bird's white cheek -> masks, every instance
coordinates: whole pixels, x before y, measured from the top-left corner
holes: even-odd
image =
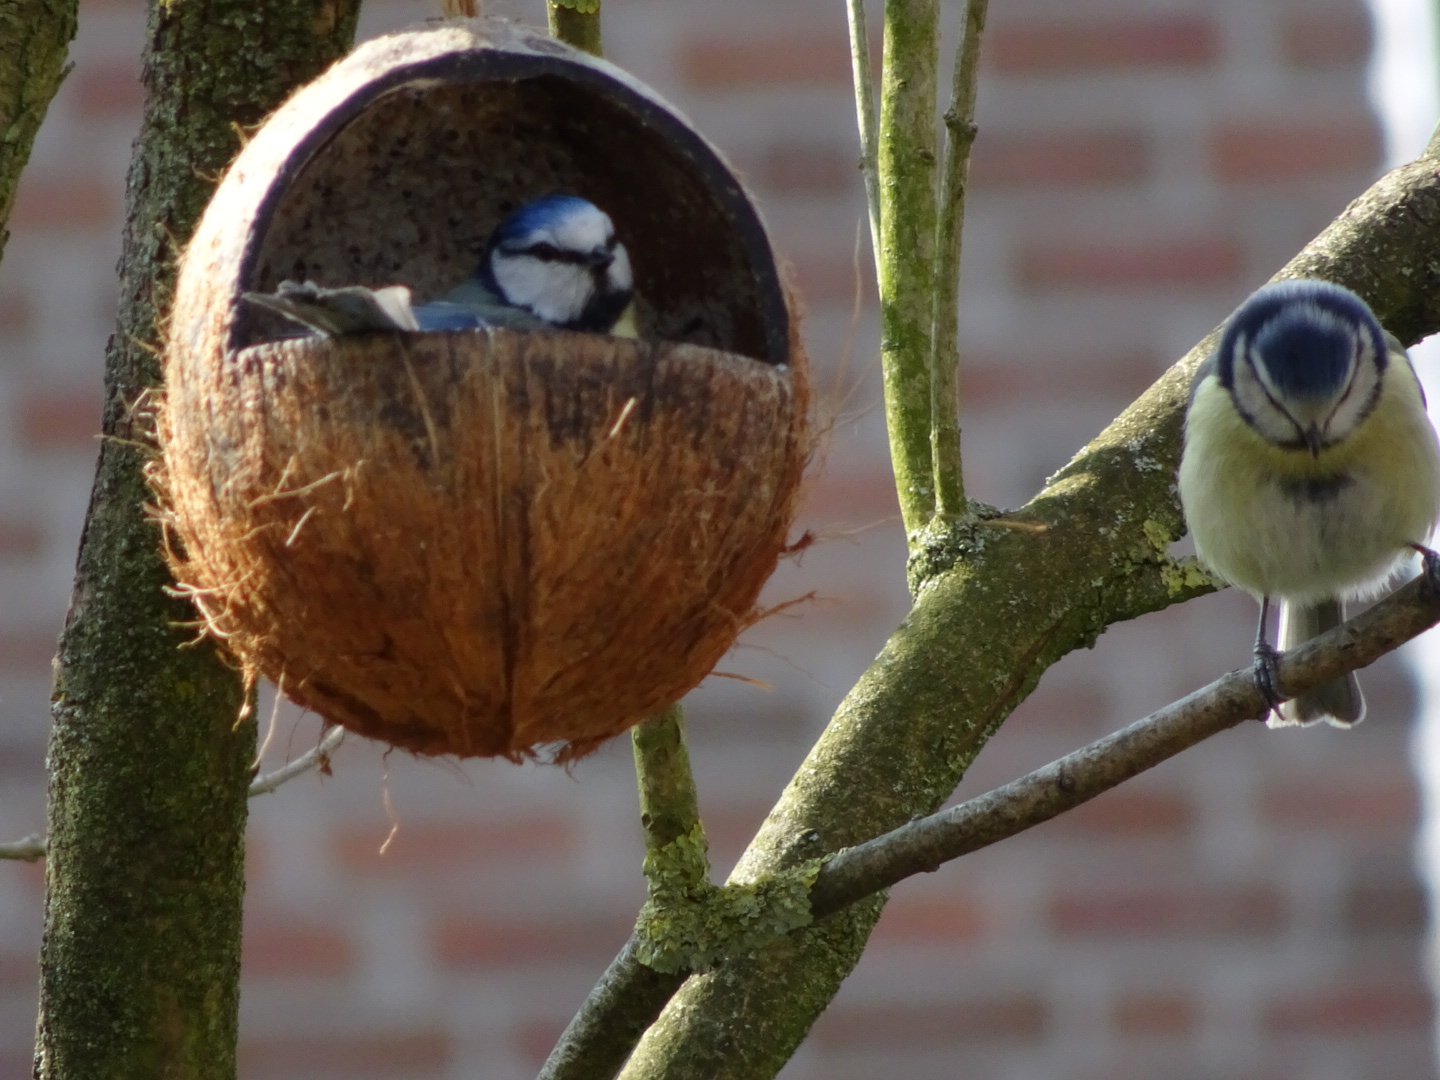
[[[509,303],[527,308],[546,321],[559,324],[571,322],[581,315],[590,297],[593,279],[588,269],[568,264],[546,262],[527,255],[493,260],[492,271],[503,297]]]

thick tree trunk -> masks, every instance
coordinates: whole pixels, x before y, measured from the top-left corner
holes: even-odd
[[[67,72],[66,61],[68,46],[76,31],[77,0],[0,0],[0,255],[4,250],[9,234],[5,227],[12,209],[19,178],[31,152],[32,144],[50,103]]]
[[[239,678],[207,641],[194,645],[193,611],[163,591],[169,580],[160,555],[158,530],[144,512],[149,436],[136,406],[160,381],[157,353],[177,255],[246,128],[255,125],[293,89],[341,55],[352,42],[358,0],[159,0],[151,6],[144,74],[148,99],[128,181],[119,324],[107,350],[102,448],[56,669],[50,754],[49,848],[36,1075],[46,1080],[232,1076],[235,1068],[244,828],[254,722],[238,722],[245,696]]]

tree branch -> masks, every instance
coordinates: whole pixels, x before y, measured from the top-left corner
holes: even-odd
[[[880,245],[878,253],[882,364],[886,419],[898,496],[907,536],[912,538],[928,521],[935,507],[930,442],[930,360],[933,319],[933,287],[935,228],[936,104],[939,27],[939,0],[886,0],[878,157]]]
[[[0,843],[0,860],[12,860],[30,862],[37,861],[45,856],[46,850],[46,840],[38,834],[33,834],[18,841]]]
[[[962,238],[970,154],[976,134],[974,119],[980,48],[989,0],[966,0],[962,38],[956,54],[951,103],[944,116],[947,133],[946,150],[939,195],[934,292],[934,325],[930,367],[931,389],[931,452],[933,465],[936,513],[951,516],[967,513],[960,444],[958,372],[958,304]]]
[[[1228,673],[1200,690],[1115,733],[961,805],[910,822],[879,837],[841,851],[824,864],[809,891],[810,915],[819,920],[916,874],[936,870],[942,864],[1025,831],[1087,801],[1209,737],[1250,719],[1262,719],[1269,710],[1249,668]],[[1370,663],[1440,622],[1440,589],[1424,578],[1410,584],[1342,626],[1279,657],[1279,684],[1290,697]],[[683,982],[683,972],[667,978],[650,971],[637,957],[632,937],[587,1002],[588,1020],[606,1034],[606,1053],[563,1073],[542,1072],[543,1080],[609,1080],[664,1001]]]
[[[846,0],[851,49],[852,75],[857,113],[857,125],[861,146],[860,168],[864,184],[873,255],[878,279],[881,246],[880,207],[876,121],[873,88],[873,70],[870,57],[868,24],[863,0]]]
[[[1091,645],[1106,626],[1210,590],[1197,566],[1165,555],[1184,527],[1173,486],[1189,379],[1214,342],[1211,334],[1065,466],[1028,505],[1003,519],[1024,528],[999,528],[986,521],[944,523],[926,531],[910,562],[916,605],[841,705],[732,874],[733,881],[753,881],[887,832],[940,807],[982,746],[1050,664],[1075,648]],[[622,1075],[631,1080],[698,1075],[734,1080],[770,1078],[782,1067],[857,960],[882,905],[874,896],[713,972],[687,981],[645,1036]],[[1402,340],[1414,341],[1440,326],[1440,172],[1434,144],[1423,160],[1383,177],[1281,272],[1325,277],[1355,289]]]
[[[10,234],[5,227],[11,215],[19,180],[48,107],[69,69],[66,63],[68,45],[75,35],[77,20],[77,0],[11,0],[0,7],[0,119],[0,256],[4,251]]]
[[[597,56],[603,55],[600,14],[600,0],[547,0],[548,27],[551,35],[568,44]]]
[[[273,792],[287,782],[314,769],[328,767],[331,756],[344,740],[347,730],[336,725],[329,730],[315,747],[269,773],[257,777],[249,786],[247,793],[250,798]]]
[[[706,886],[705,840],[685,741],[682,708],[677,704],[631,730],[646,848],[645,872],[653,899],[672,882],[679,892]],[[646,965],[640,957],[647,944],[638,932],[633,934],[593,989],[554,1047],[539,1075],[539,1080],[611,1080],[623,1065],[640,1037],[687,976],[687,972],[662,973]]]
[[[913,875],[1025,831],[1087,801],[1192,746],[1249,719],[1263,719],[1269,710],[1249,668],[1227,673],[1209,685],[1127,727],[1005,785],[955,807],[918,819],[875,839],[840,852],[822,868],[811,891],[812,913],[818,919]],[[1280,656],[1279,684],[1287,698],[1366,666],[1440,622],[1440,589],[1422,577],[1341,626]]]

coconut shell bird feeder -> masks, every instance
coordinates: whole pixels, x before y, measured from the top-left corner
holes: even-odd
[[[252,138],[220,184],[182,260],[166,352],[167,397],[158,417],[163,451],[154,479],[175,579],[248,674],[271,678],[288,697],[334,723],[423,754],[577,757],[680,697],[704,678],[756,614],[757,596],[784,548],[808,451],[806,366],[791,305],[758,211],[714,149],[652,91],[610,64],[506,23],[463,22],[395,34],[368,43],[295,95]],[[492,228],[519,205],[553,191],[583,196],[610,213],[635,269],[640,337],[503,330],[291,338],[272,314],[241,299],[292,278],[326,285],[409,286],[419,301],[441,295],[469,274]]]

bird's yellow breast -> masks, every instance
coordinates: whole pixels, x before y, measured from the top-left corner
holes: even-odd
[[[1243,418],[1216,376],[1209,376],[1196,389],[1186,420],[1185,449],[1179,476],[1180,493],[1200,557],[1216,574],[1254,594],[1302,601],[1363,593],[1383,581],[1406,553],[1406,545],[1426,541],[1440,511],[1440,445],[1425,413],[1422,395],[1409,363],[1397,359],[1388,365],[1377,405],[1349,438],[1317,454],[1279,447],[1262,437]]]

